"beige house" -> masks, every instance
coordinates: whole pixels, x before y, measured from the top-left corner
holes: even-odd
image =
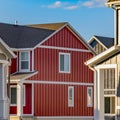
[[[109,1],[105,4],[109,7],[113,8],[115,16],[115,31],[114,42],[113,46],[107,49],[93,58],[87,61],[86,64],[87,65],[94,71],[94,120],[120,120],[120,0],[107,0]]]
[[[9,69],[7,69],[11,62],[10,62],[12,57],[13,59],[15,56],[15,55],[7,45],[8,44],[4,43],[2,39],[0,37],[0,120],[8,120],[9,118],[9,105],[10,103],[7,92],[7,74],[8,76],[7,70]]]

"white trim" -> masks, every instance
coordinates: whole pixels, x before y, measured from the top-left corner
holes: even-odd
[[[11,48],[12,51],[30,51],[34,50],[34,48]]]
[[[93,88],[91,87],[87,87],[87,107],[93,107]],[[92,102],[90,104],[88,100],[89,94],[88,93],[89,89],[91,92],[90,100],[91,99],[90,101]]]
[[[32,100],[32,115],[34,115],[34,84],[32,82],[32,96],[31,94]]]
[[[104,97],[115,97],[117,95],[109,94],[104,94]]]
[[[115,89],[104,89],[104,91],[115,91]]]
[[[22,72],[29,72],[30,70],[30,51],[20,51],[19,54],[19,71]],[[28,53],[28,69],[21,69],[21,53],[25,53],[24,52]]]
[[[89,65],[93,65],[98,62],[102,62],[100,61],[103,60],[107,57],[108,57],[109,54],[110,56],[114,54],[114,53],[119,51],[119,46],[114,46],[110,48],[103,52],[92,58],[86,62],[85,63],[85,64],[91,66]]]
[[[89,50],[81,49],[77,48],[73,48],[61,47],[51,46],[41,45],[39,46],[38,47],[38,48],[42,48],[51,49],[64,50],[72,51],[81,52],[92,52]]]
[[[117,68],[117,64],[106,64],[102,65],[99,65],[94,68],[96,69],[108,69],[113,68]]]
[[[32,71],[34,71],[34,50],[32,50]]]
[[[38,117],[35,116],[34,118],[49,118],[47,119],[51,118],[49,119],[54,118],[70,118],[68,119],[81,118],[81,119],[84,118],[82,119],[88,118],[86,119],[90,118],[93,119],[95,117],[93,116],[36,116]]]
[[[17,106],[17,85],[10,85],[10,106]],[[11,104],[11,88],[16,88],[16,104]]]
[[[23,99],[24,97],[23,102],[23,107],[26,106],[26,87],[27,86],[23,85],[23,90],[24,94],[23,92]]]
[[[120,110],[120,106],[116,106],[117,111],[119,108]]]
[[[68,107],[74,107],[74,86],[68,86],[68,103]],[[69,99],[70,97],[70,89],[72,89],[72,100]]]
[[[32,83],[45,84],[56,84],[69,85],[75,85],[88,86],[94,86],[94,84],[93,83],[89,83],[77,82],[68,82],[54,81],[46,81],[42,80],[44,81],[40,80],[24,80],[26,81],[22,81],[20,82],[27,83]]]
[[[71,57],[70,53],[68,53],[60,52],[59,55],[59,73],[70,73],[71,71]],[[63,56],[68,55],[69,57],[69,70],[67,71],[63,70],[65,71],[61,71],[60,68],[60,55],[65,55]],[[64,63],[64,65],[65,65],[65,64]]]
[[[7,64],[9,64],[9,61],[5,60],[0,60],[0,63]]]
[[[113,114],[109,113],[111,114],[103,114],[106,116],[115,116],[117,114]]]
[[[10,47],[0,38],[0,42],[6,49],[11,55],[13,58],[16,58],[16,56],[12,51]]]

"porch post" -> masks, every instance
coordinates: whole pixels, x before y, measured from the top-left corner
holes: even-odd
[[[104,71],[101,69],[97,69],[97,73],[98,77],[97,79],[97,83],[96,88],[97,86],[97,95],[96,93],[97,97],[96,95],[97,101],[97,111],[98,109],[97,113],[97,117],[99,117],[94,120],[104,120]]]
[[[22,116],[23,112],[23,97],[22,99],[23,95],[23,84],[19,82],[17,85],[17,116]]]
[[[9,118],[9,100],[7,96],[7,91],[6,76],[6,64],[2,63],[0,63],[0,92],[1,90],[0,95],[0,119],[4,120],[8,120]]]

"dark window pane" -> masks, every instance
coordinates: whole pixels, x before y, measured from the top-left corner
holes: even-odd
[[[22,61],[21,64],[21,69],[28,69],[28,61]]]
[[[16,104],[17,102],[17,89],[15,88],[11,88],[11,104]]]
[[[105,97],[105,113],[110,113],[110,97]]]
[[[60,71],[64,71],[64,55],[60,55]]]

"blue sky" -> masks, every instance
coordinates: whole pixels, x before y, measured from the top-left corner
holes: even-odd
[[[0,22],[5,23],[9,23],[14,24],[15,20],[17,20],[19,25],[32,24],[60,22],[69,22],[80,34],[85,40],[89,40],[93,35],[99,35],[104,36],[113,37],[113,32],[114,34],[113,28],[114,30],[113,21],[113,10],[105,6],[105,2],[108,0],[0,0]]]

